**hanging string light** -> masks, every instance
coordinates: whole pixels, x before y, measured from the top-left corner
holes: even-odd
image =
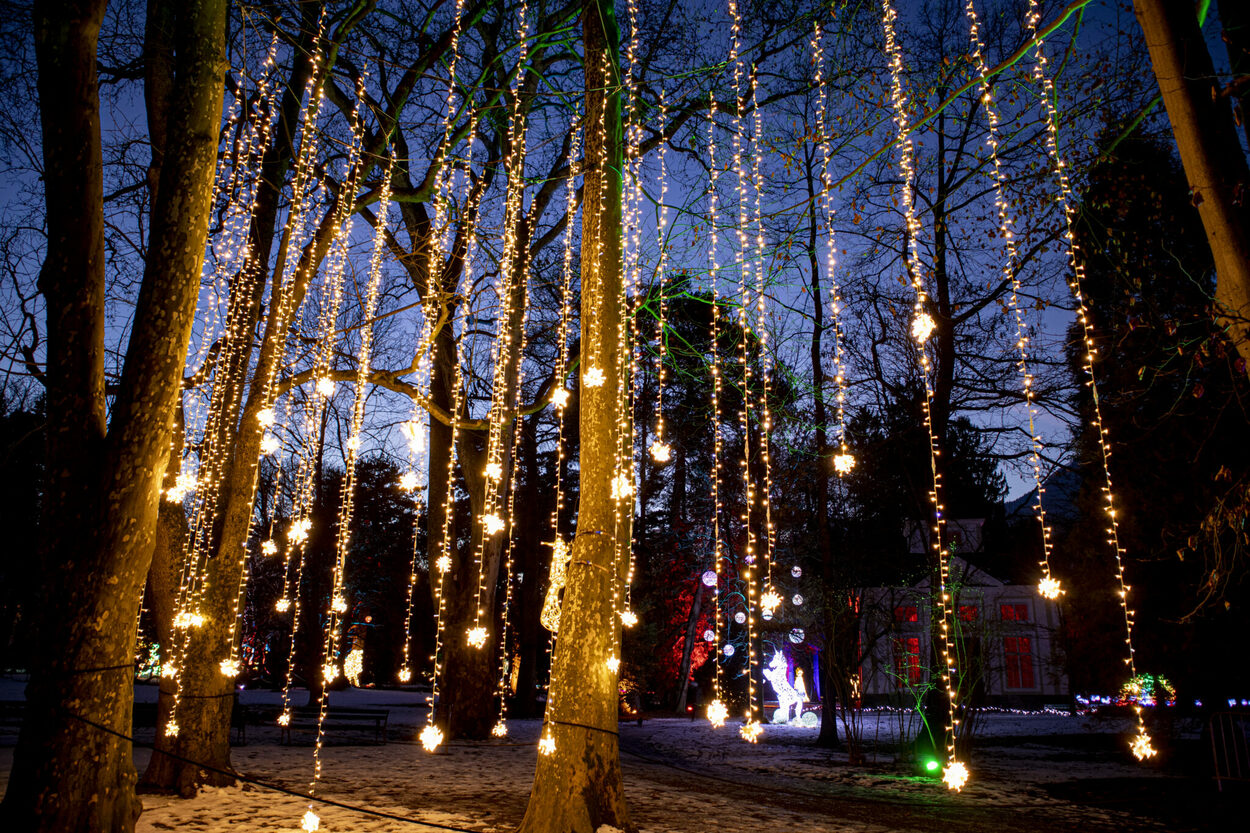
[[[667,213],[666,144],[661,143],[658,154],[659,170],[658,188],[659,196],[659,207],[657,221],[657,237],[658,257],[656,286],[658,286],[657,345],[656,373],[657,385],[655,408],[655,439],[650,448],[652,459],[659,464],[667,463],[671,456],[671,447],[665,440],[665,429],[663,407],[663,395],[666,378],[666,355],[667,335],[665,331],[666,320],[667,244]],[[659,95],[659,130],[662,135],[667,125],[666,94],[662,84]]]
[[[932,485],[929,495],[934,514],[931,530],[931,543],[938,565],[938,601],[941,614],[942,681],[948,700],[948,717],[945,729],[947,757],[944,779],[950,789],[960,790],[968,778],[967,767],[956,758],[955,738],[960,707],[955,682],[957,672],[953,644],[950,590],[949,553],[943,545],[943,534],[945,527],[944,507],[941,501],[941,476],[938,465],[939,442],[932,416],[933,392],[930,377],[931,362],[925,344],[936,324],[927,311],[928,299],[923,280],[918,241],[920,226],[914,200],[916,183],[915,152],[910,135],[908,109],[909,99],[903,85],[903,68],[902,55],[895,31],[897,16],[892,0],[882,0],[882,22],[891,76],[891,97],[896,128],[907,239],[905,262],[914,295],[912,333],[925,392],[923,403],[924,424],[927,429]]]
[[[1091,394],[1091,426],[1098,436],[1099,458],[1103,468],[1104,484],[1102,488],[1107,516],[1107,541],[1114,555],[1119,599],[1125,626],[1126,665],[1131,679],[1137,676],[1133,642],[1134,612],[1129,606],[1129,586],[1126,581],[1124,561],[1125,550],[1119,540],[1118,520],[1109,461],[1111,451],[1109,435],[1103,419],[1094,369],[1097,352],[1093,324],[1084,293],[1084,263],[1073,232],[1077,208],[1066,164],[1059,150],[1058,135],[1059,121],[1054,85],[1047,71],[1048,63],[1044,51],[1044,41],[1036,35],[1041,11],[1036,0],[1030,0],[1027,22],[1028,36],[1035,44],[1035,58],[1032,73],[1046,116],[1047,130],[1046,147],[1058,185],[1058,199],[1064,215],[1063,239],[1067,252],[1070,269],[1069,287],[1077,304],[1077,316],[1081,326],[1084,350],[1081,363]],[[1156,754],[1146,727],[1141,705],[1134,704],[1138,732],[1131,745],[1131,751],[1138,760],[1144,760]]]

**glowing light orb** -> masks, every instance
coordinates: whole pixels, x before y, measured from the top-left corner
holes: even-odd
[[[554,739],[549,733],[544,733],[538,743],[538,748],[541,754],[546,755],[550,755],[554,753],[556,746]]]
[[[739,611],[734,615],[735,622],[739,624],[743,624],[746,622],[747,616],[745,612]]]
[[[281,613],[287,612],[291,606],[291,600],[284,598],[277,600],[275,606],[276,610]]]
[[[501,464],[497,462],[491,462],[486,465],[485,472],[485,476],[492,481],[499,481],[502,477],[503,470]]]
[[[267,427],[272,425],[275,421],[275,412],[273,408],[269,407],[258,412],[257,417],[261,425]]]
[[[632,496],[634,491],[633,477],[626,473],[620,473],[613,478],[611,484],[611,497],[615,500],[621,500],[626,499]]]
[[[199,627],[203,625],[205,621],[205,617],[201,614],[197,612],[185,612],[185,611],[176,615],[173,623],[174,629],[186,629]]]
[[[942,779],[948,788],[959,792],[969,779],[969,772],[964,764],[959,761],[953,761],[947,766]]]
[[[427,724],[420,734],[420,741],[426,752],[434,752],[443,741],[443,734],[439,728],[432,724]]]
[[[703,637],[706,642],[711,642],[715,640],[715,635],[714,630],[708,629],[703,632]]]
[[[603,386],[606,380],[604,371],[596,367],[590,367],[583,375],[582,380],[584,385],[589,388],[595,388]]]
[[[405,437],[412,452],[417,453],[421,452],[424,447],[424,427],[415,421],[410,421],[405,423],[401,426],[401,430]]]
[[[327,377],[321,377],[316,381],[315,390],[318,395],[328,398],[334,394],[335,386],[334,381]]]
[[[311,527],[311,518],[302,518],[292,523],[287,533],[287,539],[293,543],[300,543],[307,540]]]
[[[718,577],[716,572],[712,570],[707,570],[702,574],[701,581],[707,588],[715,587],[717,584]]]
[[[261,545],[261,550],[264,555],[268,556],[272,556],[276,554],[278,550],[277,544],[271,539],[266,539]]]
[[[718,699],[710,703],[707,709],[706,715],[713,728],[719,728],[723,726],[728,715],[728,710],[725,704]]]
[[[170,737],[177,737],[181,728],[179,726],[175,721],[171,721],[166,724],[164,732],[165,736]]]
[[[310,809],[306,812],[302,818],[301,823],[302,830],[308,833],[314,833],[319,830],[320,824],[320,817]]]
[[[625,610],[620,613],[620,617],[622,624],[626,627],[632,627],[636,625],[638,621],[637,615],[631,610]]]
[[[480,648],[484,646],[487,636],[486,628],[478,626],[470,629],[467,633],[468,644],[475,648]]]
[[[801,566],[796,565],[791,568],[791,575],[796,578],[800,578],[803,573]]]
[[[551,400],[557,409],[562,409],[568,404],[570,397],[570,393],[565,387],[555,388],[551,396]]]
[[[668,462],[671,458],[671,447],[665,442],[657,441],[651,445],[650,450],[651,455],[654,461],[658,463],[663,463]]]
[[[797,644],[802,642],[805,638],[805,631],[801,628],[793,628],[789,635],[790,642]]]
[[[167,500],[174,503],[181,502],[186,496],[194,491],[198,484],[197,475],[193,472],[181,472],[175,479],[175,483],[164,493]]]
[[[801,606],[804,602],[804,597],[800,594],[794,594],[792,597],[792,603],[796,606]]]
[[[220,672],[225,676],[229,678],[233,678],[237,677],[241,669],[241,665],[239,661],[235,659],[224,659],[219,664]]]
[[[444,573],[448,571],[451,567],[451,560],[450,556],[444,555],[438,558],[435,563],[436,568],[439,572]]]
[[[941,767],[940,763],[935,759],[928,759],[925,763],[925,769],[929,772],[937,772]]]
[[[332,599],[331,606],[332,611],[340,614],[346,612],[347,608],[347,603],[344,597],[337,595]]]
[[[740,737],[752,744],[757,743],[759,738],[763,732],[763,726],[757,721],[753,720],[749,720],[741,726],[739,730]]]
[[[262,454],[271,455],[279,449],[280,443],[277,437],[271,434],[267,434],[262,440],[260,448]]]
[[[409,470],[403,474],[398,482],[398,486],[402,491],[411,492],[417,488],[419,482],[417,474],[413,471]]]
[[[911,332],[914,339],[920,344],[924,344],[937,326],[934,320],[928,313],[920,313],[912,322]]]
[[[412,670],[406,666],[400,669],[397,676],[399,681],[402,683],[407,683],[411,681],[412,677]]]
[[[328,684],[332,683],[338,678],[338,671],[337,666],[333,663],[326,663],[323,667],[323,678],[325,683]]]
[[[359,648],[354,648],[348,654],[344,661],[343,673],[349,682],[353,687],[359,687],[360,683],[360,676],[363,671],[363,650]]]
[[[1143,761],[1156,755],[1157,751],[1152,745],[1150,736],[1144,728],[1140,728],[1138,734],[1133,741],[1130,747],[1132,753],[1138,761]]]
[[[491,732],[492,736],[499,738],[507,737],[508,730],[505,722],[501,720],[492,727]]]
[[[504,529],[505,524],[502,518],[493,513],[484,515],[482,519],[484,529],[487,535],[495,535]]]
[[[773,588],[768,588],[761,597],[759,602],[761,610],[768,614],[773,614],[783,601],[781,597]]]
[[[839,474],[848,474],[854,468],[856,461],[852,455],[848,454],[840,454],[834,456],[833,460],[835,471]]]
[[[606,659],[605,664],[612,673],[614,674],[619,672],[620,664],[620,659],[613,655],[611,655]]]
[[[280,714],[277,720],[278,725],[283,726],[289,726],[291,719],[291,714],[289,711],[285,711]]]
[[[1059,581],[1049,576],[1047,576],[1040,581],[1038,587],[1039,594],[1044,598],[1049,599],[1056,599],[1064,592]]]
[[[359,435],[354,435],[347,440],[346,446],[350,451],[355,452],[360,448],[361,442]]]
[[[735,647],[731,644],[727,644],[723,647],[722,651],[725,657],[730,657],[734,656],[735,652]]]

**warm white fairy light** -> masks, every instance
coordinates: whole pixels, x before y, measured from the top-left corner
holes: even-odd
[[[335,383],[331,378],[323,377],[318,379],[315,385],[315,392],[320,396],[328,398],[334,395],[335,387]]]
[[[964,763],[953,759],[945,768],[942,779],[948,789],[960,791],[967,782],[969,778],[969,771]]]
[[[926,312],[920,312],[913,320],[911,328],[911,335],[919,345],[924,345],[936,327],[936,323],[930,314]]]
[[[173,624],[174,628],[182,630],[201,627],[205,623],[205,618],[200,612],[183,612],[176,615]]]
[[[561,539],[557,538],[552,544],[553,552],[549,570],[549,582],[540,614],[540,623],[552,633],[558,632],[561,611],[560,594],[566,583],[568,566],[572,549]]]
[[[486,465],[484,473],[487,478],[493,481],[498,481],[502,478],[503,472],[502,464],[498,462],[491,462]]]
[[[504,529],[506,523],[500,516],[493,514],[487,514],[482,517],[482,524],[486,535],[491,536],[496,535]]]
[[[658,189],[659,193],[659,208],[657,220],[657,244],[659,252],[655,284],[658,288],[656,381],[657,387],[655,406],[655,439],[650,448],[652,459],[659,464],[667,463],[671,456],[671,447],[665,440],[665,424],[663,406],[663,396],[667,373],[666,360],[667,335],[666,331],[667,295],[666,291],[668,244],[667,190],[666,143],[661,142],[658,153],[659,171]],[[661,83],[659,98],[659,129],[662,135],[667,123],[666,92]]]
[[[164,729],[164,734],[168,737],[176,737],[179,735],[180,729],[178,722],[172,721],[167,722]]]
[[[1047,132],[1046,146],[1058,187],[1058,199],[1064,214],[1063,240],[1067,250],[1070,271],[1069,286],[1075,300],[1083,338],[1082,364],[1091,396],[1091,427],[1098,437],[1099,454],[1103,470],[1103,495],[1107,517],[1107,541],[1115,557],[1116,578],[1125,627],[1125,661],[1130,679],[1137,676],[1133,642],[1134,612],[1129,606],[1129,586],[1126,582],[1124,558],[1126,551],[1121,545],[1109,460],[1111,453],[1110,437],[1104,423],[1094,368],[1096,357],[1095,334],[1084,291],[1085,271],[1083,259],[1074,235],[1077,207],[1066,164],[1059,150],[1059,117],[1054,86],[1048,74],[1043,40],[1036,35],[1041,10],[1036,0],[1030,0],[1026,32],[1035,43],[1035,58],[1032,74],[1046,114]],[[1137,705],[1135,709],[1139,741],[1148,749],[1150,740],[1141,707]],[[1044,564],[1045,577],[1049,577],[1049,568]]]
[[[292,523],[288,530],[287,535],[288,540],[294,544],[301,543],[307,540],[309,534],[311,529],[311,518],[302,518]]]
[[[763,725],[757,720],[749,719],[740,727],[739,732],[740,737],[752,744],[757,743],[760,737],[763,733]]]
[[[631,628],[637,624],[638,620],[637,614],[631,610],[622,610],[619,615],[622,625],[627,628]]]
[[[620,659],[614,655],[610,655],[605,661],[605,664],[611,673],[615,674],[619,672],[620,666]]]
[[[624,501],[632,497],[634,490],[633,477],[623,471],[614,476],[611,482],[611,496],[614,501]]]
[[[713,728],[722,728],[728,716],[728,708],[721,700],[717,699],[711,702],[707,708],[706,715]]]
[[[273,539],[267,539],[261,543],[261,549],[263,555],[272,557],[278,553],[278,547],[276,543]]]
[[[269,427],[273,425],[276,418],[274,407],[268,407],[259,411],[257,415],[258,422],[264,427]]]
[[[585,387],[592,388],[602,387],[606,380],[605,372],[600,368],[596,367],[590,367],[583,375],[582,380]]]
[[[405,423],[401,426],[401,430],[407,441],[410,451],[414,454],[419,454],[424,450],[425,442],[425,427],[414,420]]]
[[[435,567],[439,573],[446,573],[451,567],[451,558],[447,555],[443,555],[436,559]]]
[[[330,607],[332,611],[335,613],[341,614],[346,612],[348,606],[345,598],[341,595],[337,595],[332,599]]]
[[[416,472],[409,470],[404,473],[398,482],[398,487],[405,492],[412,492],[416,490],[419,484],[419,480]]]
[[[1051,600],[1057,599],[1063,592],[1060,582],[1052,577],[1048,576],[1039,581],[1038,586],[1038,592],[1044,598]]]
[[[165,496],[168,501],[176,503],[180,502],[188,495],[195,491],[197,484],[197,476],[195,472],[188,472],[184,471],[179,473],[176,478],[174,485],[165,491]]]
[[[412,680],[412,669],[408,666],[405,665],[400,668],[397,675],[399,682],[406,684]]]
[[[1144,728],[1140,728],[1131,745],[1131,752],[1137,760],[1143,761],[1156,755],[1157,751],[1153,746],[1149,735]]]
[[[760,609],[767,615],[773,615],[782,602],[782,599],[779,593],[774,589],[770,587],[761,595],[759,602]]]
[[[539,752],[544,755],[549,756],[554,753],[556,746],[555,740],[551,735],[549,730],[546,730],[540,739],[538,745]]]
[[[310,809],[303,816],[301,822],[301,829],[307,833],[316,833],[320,828],[320,819],[318,815]]]
[[[467,641],[469,645],[475,648],[480,648],[484,646],[487,638],[487,631],[485,627],[480,626],[471,628],[467,632]]]
[[[836,472],[841,475],[849,474],[853,469],[856,463],[855,457],[852,454],[842,453],[834,456],[833,461],[834,467]]]
[[[552,403],[556,408],[561,409],[567,406],[570,398],[570,393],[565,387],[559,387],[552,392],[551,399]]]
[[[364,654],[363,649],[355,646],[347,655],[344,660],[343,669],[344,676],[353,687],[359,687],[361,674],[363,673],[363,662]]]
[[[507,725],[505,721],[501,720],[495,723],[492,728],[491,733],[493,737],[500,738],[507,737],[508,733]]]
[[[657,463],[667,463],[671,458],[671,446],[664,442],[657,440],[650,447],[650,452],[653,460]]]
[[[268,456],[276,452],[280,446],[280,441],[276,436],[270,435],[266,435],[262,440],[260,448],[262,454]]]
[[[275,602],[275,607],[278,612],[283,613],[289,611],[291,607],[291,603],[290,599],[284,598],[280,598]]]
[[[219,664],[219,668],[222,675],[232,679],[238,676],[241,670],[241,663],[235,659],[224,659]]]
[[[289,710],[284,710],[279,716],[277,720],[278,725],[285,727],[290,725],[292,715]]]

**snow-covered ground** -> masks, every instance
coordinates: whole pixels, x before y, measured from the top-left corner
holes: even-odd
[[[649,833],[786,831],[792,833],[936,830],[1175,830],[1136,813],[1131,805],[1109,809],[1057,799],[1049,787],[1070,782],[1109,783],[1126,779],[1152,779],[1161,787],[1179,780],[1161,765],[1136,765],[1116,738],[1132,728],[1121,718],[994,713],[986,716],[970,766],[973,778],[961,794],[948,793],[936,779],[917,776],[912,764],[895,761],[893,742],[901,721],[897,713],[867,713],[864,732],[869,763],[850,768],[844,754],[815,747],[816,729],[768,726],[758,746],[740,741],[734,724],[713,731],[704,720],[656,718],[621,725],[622,766],[633,823]],[[424,719],[423,692],[353,690],[331,693],[331,705],[388,708],[391,743],[362,746],[368,735],[350,733],[328,739],[317,795],[353,806],[349,808],[313,803],[325,830],[375,833],[445,829],[506,832],[522,818],[537,756],[538,721],[509,721],[509,737],[500,741],[448,743],[436,754],[425,753],[414,738]],[[314,764],[308,736],[290,746],[279,745],[277,727],[248,727],[248,744],[233,750],[233,764],[241,774],[264,783],[205,790],[190,800],[145,795],[139,831],[298,831],[308,800],[278,792],[268,785],[306,793]],[[0,728],[0,789],[6,784],[14,740],[13,728]],[[275,704],[280,695],[266,691],[243,691],[241,703]],[[21,681],[0,679],[0,700],[21,699]],[[155,686],[137,685],[136,698],[143,701],[155,700]],[[150,752],[137,747],[136,764],[142,771]],[[153,729],[139,729],[138,741],[151,742]],[[302,705],[307,693],[299,691],[294,702]]]

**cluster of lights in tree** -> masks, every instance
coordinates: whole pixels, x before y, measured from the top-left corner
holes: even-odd
[[[718,699],[711,701],[707,708],[706,715],[713,728],[722,728],[728,716],[728,710],[725,704]]]
[[[740,737],[752,744],[757,743],[760,737],[763,733],[763,726],[758,720],[752,719],[748,719],[739,729],[739,733]]]
[[[583,385],[588,388],[597,388],[603,386],[606,380],[606,376],[604,372],[601,368],[593,366],[586,370],[582,377]]]
[[[412,492],[416,490],[419,484],[418,476],[415,471],[409,470],[404,473],[398,482],[399,488],[405,492]]]
[[[632,611],[627,609],[620,612],[620,619],[623,626],[627,628],[631,628],[637,624],[638,620],[637,614]]]
[[[550,730],[545,730],[538,743],[538,748],[540,753],[547,756],[553,754],[556,748],[554,737],[550,734]]]
[[[364,653],[361,648],[357,647],[351,650],[344,659],[343,670],[344,676],[353,687],[359,687],[360,683],[360,677],[363,672],[363,661]]]
[[[493,536],[502,531],[505,527],[505,521],[497,514],[490,513],[482,516],[482,523],[486,536]]]
[[[445,573],[450,570],[452,562],[449,555],[442,555],[436,560],[435,565],[436,569],[440,574]]]
[[[571,395],[567,388],[562,386],[556,388],[551,395],[551,403],[558,409],[562,409],[567,406]]]
[[[232,679],[237,677],[241,670],[241,664],[237,659],[223,659],[218,665],[222,674],[227,677]]]
[[[665,463],[669,461],[671,457],[671,449],[670,445],[657,439],[657,441],[653,442],[650,448],[650,452],[653,460],[657,463]]]
[[[320,818],[313,810],[309,809],[303,816],[301,822],[301,829],[307,833],[316,833],[320,828]]]
[[[840,475],[845,475],[850,473],[854,468],[856,461],[851,454],[841,453],[834,456],[833,460],[835,471]]]
[[[610,655],[605,661],[606,667],[614,674],[618,673],[620,668],[620,659],[614,655]]]
[[[633,478],[627,472],[620,472],[614,476],[611,482],[611,496],[614,501],[624,501],[632,497],[634,490]]]
[[[494,724],[491,731],[492,736],[499,738],[503,738],[507,736],[508,730],[506,723],[501,720]]]
[[[951,762],[945,769],[942,779],[948,789],[960,791],[967,782],[969,778],[969,771],[964,763],[956,760]]]
[[[174,485],[165,491],[165,496],[168,501],[175,503],[179,503],[188,495],[194,492],[197,486],[197,476],[195,472],[189,471],[183,471],[177,475]]]
[[[776,610],[782,604],[782,599],[779,593],[774,589],[769,586],[761,596],[759,600],[759,608],[765,613],[770,615],[774,614]]]
[[[291,600],[286,598],[279,598],[275,605],[277,611],[283,613],[287,612],[291,607]]]
[[[312,523],[310,518],[305,517],[293,522],[287,533],[288,540],[293,544],[298,544],[306,541],[310,532]]]
[[[467,633],[467,640],[469,645],[475,648],[480,648],[484,646],[487,638],[487,631],[485,627],[479,626],[468,629]]]
[[[263,555],[272,557],[277,554],[278,550],[276,542],[272,539],[267,539],[261,543],[261,549]]]
[[[182,630],[201,627],[205,623],[205,618],[200,612],[188,612],[184,611],[177,614],[172,622],[175,629]]]
[[[936,328],[936,323],[930,314],[923,312],[916,316],[912,323],[911,332],[913,337],[917,343],[921,345],[925,344],[930,336]]]

